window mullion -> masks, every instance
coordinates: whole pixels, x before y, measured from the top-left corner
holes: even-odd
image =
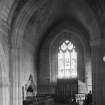
[[[64,74],[63,73],[64,77],[65,79],[65,51],[64,54],[64,70],[63,72]]]

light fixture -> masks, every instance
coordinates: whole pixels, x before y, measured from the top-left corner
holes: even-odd
[[[103,57],[103,61],[105,62],[105,54]]]

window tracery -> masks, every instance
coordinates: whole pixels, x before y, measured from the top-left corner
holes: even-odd
[[[64,78],[67,79],[72,78],[76,78],[77,76],[77,51],[76,53],[75,47],[69,40],[65,40],[61,45],[59,48],[58,57],[58,78],[60,79]]]

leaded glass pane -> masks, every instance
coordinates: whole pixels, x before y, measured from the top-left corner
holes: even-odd
[[[67,40],[64,42],[63,43],[59,48],[58,57],[58,78],[76,78],[77,76],[77,52],[75,50],[75,46],[68,40]]]

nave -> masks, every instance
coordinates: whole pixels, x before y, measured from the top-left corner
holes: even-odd
[[[105,105],[105,0],[0,0],[0,105],[28,105],[28,103],[32,105],[45,104],[51,103],[70,104],[71,98],[75,96],[77,102],[81,103],[79,104],[88,103],[87,95],[91,90],[92,94],[92,105]]]

